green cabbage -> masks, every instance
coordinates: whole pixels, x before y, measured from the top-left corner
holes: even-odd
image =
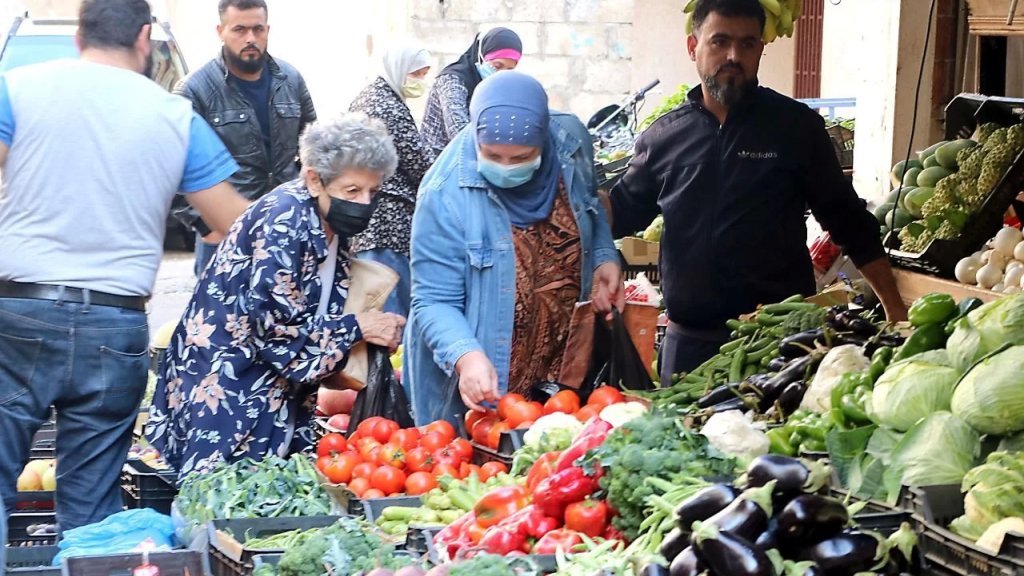
[[[904,486],[925,486],[943,484],[960,484],[967,473],[975,464],[980,452],[980,436],[967,424],[949,412],[936,412],[915,425],[903,437],[893,451],[890,471]]]
[[[953,333],[947,341],[947,349],[954,364],[961,372],[965,372],[977,361],[1006,343],[1015,345],[1024,344],[1024,294],[1004,297],[984,305],[973,311],[965,318],[959,320]]]
[[[906,431],[923,418],[937,411],[949,409],[953,389],[959,377],[959,372],[951,367],[931,362],[924,358],[916,356],[894,364],[887,369],[875,385],[868,407],[869,415],[875,423],[901,431]]]
[[[979,431],[987,434],[1004,435],[1024,430],[1024,355],[1024,346],[1013,346],[986,358],[974,366],[960,381],[953,394],[951,404],[952,412]]]

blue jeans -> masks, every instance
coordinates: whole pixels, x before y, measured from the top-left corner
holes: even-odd
[[[411,271],[409,258],[401,253],[385,248],[377,248],[356,253],[355,258],[381,263],[393,269],[399,276],[399,282],[390,295],[384,307],[384,311],[408,317],[411,299]]]
[[[194,272],[197,279],[200,278],[202,273],[213,257],[219,244],[215,243],[211,244],[203,241],[200,235],[197,234],[194,250],[195,259]]]
[[[7,517],[14,509],[16,480],[29,458],[31,439],[47,417],[50,404],[56,406],[57,424],[57,519],[62,531],[97,522],[123,509],[119,477],[132,441],[132,430],[146,385],[148,332],[146,312],[111,307],[33,299],[0,298],[0,489]]]

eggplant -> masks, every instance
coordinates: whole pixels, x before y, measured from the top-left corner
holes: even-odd
[[[831,346],[849,345],[864,346],[867,342],[867,338],[863,336],[852,333],[842,333],[836,335],[831,341]]]
[[[879,539],[871,534],[855,531],[846,531],[813,545],[799,550],[797,556],[799,560],[806,560],[815,562],[825,576],[850,576],[860,572],[873,571],[885,558],[879,558]]]
[[[770,483],[765,486],[746,490],[726,507],[706,520],[704,524],[712,525],[719,530],[729,532],[748,540],[754,540],[767,529],[772,513],[771,495],[774,484]]]
[[[679,553],[671,562],[669,569],[669,576],[697,576],[706,571],[706,567],[697,556],[692,546],[687,546],[684,550]]]
[[[832,326],[837,330],[841,332],[851,332],[860,336],[871,337],[878,333],[878,327],[869,321],[863,318],[858,314],[848,310],[837,314]]]
[[[640,570],[639,576],[669,576],[670,574],[669,569],[656,562],[649,562]]]
[[[766,553],[756,548],[749,540],[728,531],[720,530],[711,525],[699,524],[691,538],[693,548],[697,556],[708,568],[711,574],[735,576],[774,576],[774,567]]]
[[[778,549],[778,520],[774,517],[769,520],[767,528],[762,534],[758,536],[754,543],[756,547],[766,552],[771,549]]]
[[[713,412],[724,412],[732,410],[738,410],[752,407],[757,405],[757,398],[752,394],[746,395],[737,396],[714,405],[708,408]]]
[[[770,360],[767,366],[767,369],[773,372],[777,372],[782,370],[785,367],[789,360],[784,357],[780,356]]]
[[[719,386],[713,389],[696,401],[697,408],[709,408],[718,404],[731,400],[740,396],[739,386],[735,383],[727,383]]]
[[[734,501],[742,492],[730,484],[720,483],[708,487],[701,490],[685,500],[676,508],[675,513],[679,528],[687,535],[692,531],[693,522],[706,520],[721,511]]]
[[[816,343],[822,337],[824,333],[822,329],[816,328],[788,336],[781,341],[779,345],[779,352],[782,357],[790,359],[794,359],[806,356],[815,349]]]
[[[779,510],[797,496],[804,493],[813,493],[819,491],[829,479],[829,469],[820,462],[803,460],[781,455],[769,454],[756,457],[749,465],[745,473],[743,481],[748,488],[763,487],[774,481],[773,502]]]
[[[680,527],[676,527],[665,536],[659,548],[659,552],[666,560],[670,562],[690,545],[689,540],[690,529],[684,530]]]
[[[790,549],[816,543],[839,534],[850,520],[846,506],[836,499],[814,494],[803,494],[790,501],[775,518],[778,524],[778,539],[780,544]]]
[[[806,383],[802,380],[791,383],[784,389],[778,399],[778,403],[779,409],[783,418],[787,417],[798,409],[807,390]]]

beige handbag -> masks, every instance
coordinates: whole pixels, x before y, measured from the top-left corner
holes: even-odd
[[[350,285],[347,298],[343,310],[343,314],[356,314],[369,311],[381,311],[388,298],[399,281],[399,275],[389,267],[378,262],[356,259],[351,259],[350,264]],[[351,348],[346,366],[330,386],[360,390],[365,387],[368,370],[368,361],[367,346],[365,342],[360,341]]]

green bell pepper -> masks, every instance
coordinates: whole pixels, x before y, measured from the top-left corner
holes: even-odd
[[[931,293],[917,299],[908,310],[908,319],[913,327],[919,328],[931,324],[944,323],[957,313],[957,304],[951,295],[940,293]]]
[[[894,351],[892,347],[882,346],[875,350],[871,358],[869,373],[870,380],[875,383],[887,368],[893,357]]]
[[[769,429],[766,433],[770,443],[770,453],[793,457],[797,455],[797,447],[793,446],[790,442],[791,431],[784,427]]]
[[[934,324],[929,324],[916,329],[895,354],[892,360],[894,362],[900,361],[920,353],[940,348],[945,346],[947,335],[943,324],[938,323]]]
[[[857,427],[872,423],[866,412],[865,403],[869,401],[873,390],[865,387],[843,396],[840,401],[840,408],[844,420],[846,424],[852,427]]]
[[[855,372],[844,374],[831,391],[831,399],[832,409],[830,413],[831,419],[834,424],[842,428],[853,428],[867,421],[867,416],[864,409],[864,399],[871,394],[873,387],[873,382],[870,370],[865,372]]]

